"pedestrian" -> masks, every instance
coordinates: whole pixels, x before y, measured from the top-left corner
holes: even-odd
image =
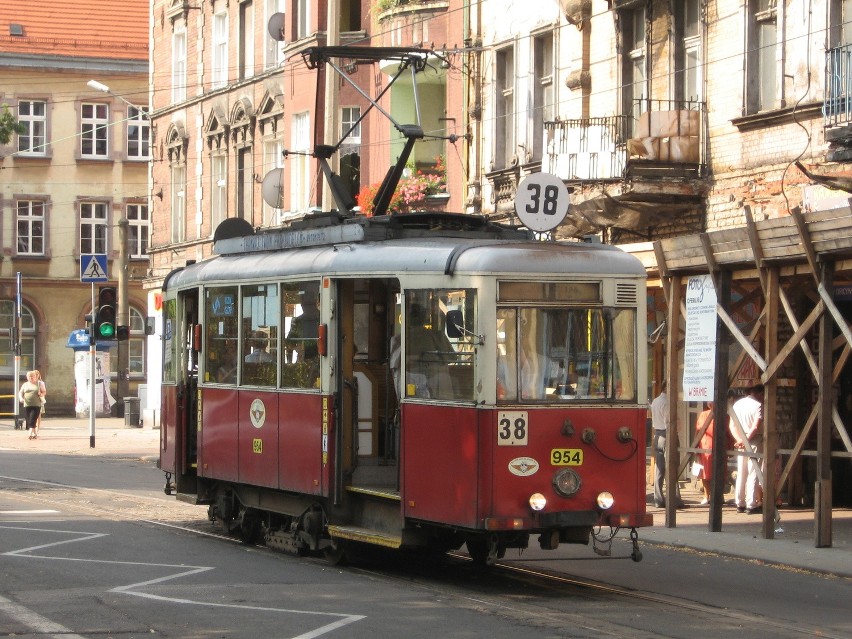
[[[46,399],[46,385],[39,370],[33,370],[36,374],[42,401],[42,404],[37,421],[35,432],[36,438],[40,431],[41,420],[45,413]]]
[[[661,393],[651,402],[651,412],[653,436],[652,444],[655,463],[654,484],[654,505],[661,508],[665,506],[665,499],[663,491],[663,484],[666,472],[666,449],[667,429],[669,418],[669,402],[667,394],[667,384],[664,379],[661,386]],[[684,505],[679,492],[679,485],[675,482],[673,493],[678,509],[682,509]]]
[[[26,428],[30,431],[29,439],[35,439],[37,435],[38,418],[40,414],[42,406],[42,395],[38,380],[37,371],[32,370],[27,373],[27,380],[21,386],[18,393],[19,401],[23,404],[25,411]]]
[[[734,418],[730,420],[729,429],[735,441],[734,447],[738,451],[737,464],[737,475],[735,485],[735,504],[739,513],[757,514],[762,512],[762,487],[759,480],[760,455],[763,443],[762,426],[762,402],[764,391],[763,385],[759,384],[750,388],[747,395],[734,402],[732,409]]]
[[[697,447],[705,451],[696,454],[695,463],[699,465],[698,471],[695,475],[701,482],[703,496],[701,504],[705,505],[709,503],[712,486],[712,453],[714,438],[714,426],[713,403],[708,401],[705,406],[705,410],[699,414],[696,424],[696,433],[702,433]]]

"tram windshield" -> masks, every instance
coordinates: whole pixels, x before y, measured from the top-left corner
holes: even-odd
[[[636,399],[636,311],[630,308],[608,308],[585,306],[554,306],[552,298],[539,305],[500,306],[497,311],[498,356],[497,367],[497,400],[508,402],[556,402],[589,400],[606,401],[630,401]]]
[[[475,345],[470,336],[475,336],[475,291],[471,289],[449,290],[445,289],[407,290],[406,297],[405,363],[406,367],[405,396],[441,400],[472,400],[474,395],[473,382],[473,354]],[[454,338],[447,335],[447,313],[452,313],[462,324],[453,326]]]

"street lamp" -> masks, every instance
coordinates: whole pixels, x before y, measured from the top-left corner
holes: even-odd
[[[142,109],[129,101],[121,95],[113,93],[108,86],[93,79],[87,82],[87,86],[97,91],[105,93],[117,98],[138,111],[142,111]]]

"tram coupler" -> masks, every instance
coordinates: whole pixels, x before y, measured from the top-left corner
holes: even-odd
[[[638,533],[636,528],[631,528],[630,537],[632,543],[632,547],[631,558],[634,562],[639,562],[642,560],[643,556],[638,543]]]
[[[164,488],[164,493],[167,495],[171,495],[175,488],[175,484],[171,482],[172,474],[166,471],[166,480]]]

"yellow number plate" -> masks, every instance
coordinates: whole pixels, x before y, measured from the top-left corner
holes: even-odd
[[[551,464],[555,466],[578,466],[583,464],[583,449],[551,449]]]
[[[261,454],[263,447],[262,439],[253,439],[252,443],[252,447],[253,453]]]

